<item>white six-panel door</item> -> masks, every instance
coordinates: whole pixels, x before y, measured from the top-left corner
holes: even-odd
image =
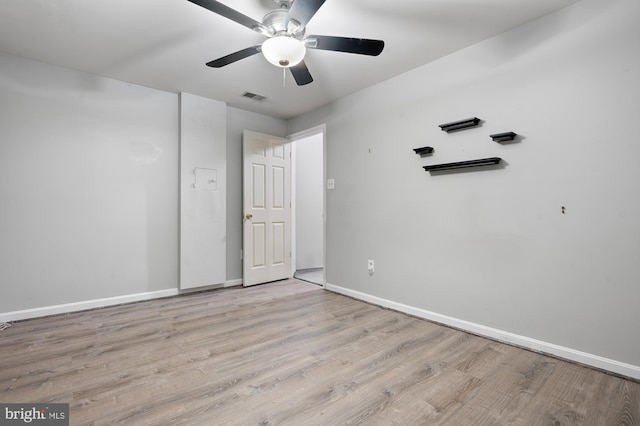
[[[281,279],[289,278],[291,273],[291,206],[290,173],[291,161],[289,140],[282,138],[245,130],[243,134],[243,202],[244,210],[243,225],[243,285],[248,286]]]

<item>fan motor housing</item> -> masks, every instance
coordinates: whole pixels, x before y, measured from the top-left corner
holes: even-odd
[[[289,12],[288,9],[278,9],[268,13],[263,17],[262,24],[271,30],[273,35],[280,35],[288,33],[287,21],[287,17]],[[297,31],[289,35],[297,39],[301,39],[304,35],[304,28],[299,28]]]

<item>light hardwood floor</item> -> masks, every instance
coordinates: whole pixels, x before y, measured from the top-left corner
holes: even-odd
[[[308,425],[640,425],[640,384],[591,369],[485,339],[328,292],[315,285],[295,280],[290,280],[248,288],[232,288],[19,322],[0,333],[0,402],[69,402],[71,424],[178,425],[269,425],[273,424]]]

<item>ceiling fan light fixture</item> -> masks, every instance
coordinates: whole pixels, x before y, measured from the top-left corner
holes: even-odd
[[[261,49],[264,56],[271,64],[279,67],[286,68],[294,66],[301,62],[304,57],[306,52],[306,48],[303,42],[292,37],[283,35],[270,38],[263,43]]]

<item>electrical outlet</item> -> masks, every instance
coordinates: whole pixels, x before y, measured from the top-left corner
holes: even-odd
[[[369,260],[367,261],[368,271],[371,276],[375,271],[374,260]]]

